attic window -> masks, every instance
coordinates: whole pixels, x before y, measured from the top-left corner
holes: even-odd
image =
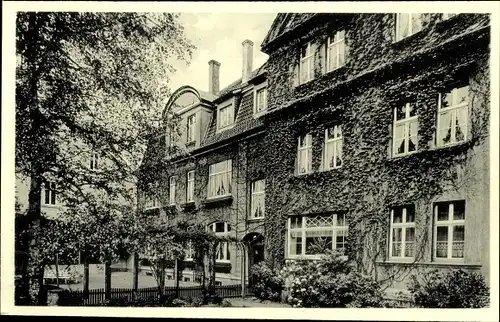
[[[254,116],[259,116],[263,114],[264,114],[267,109],[267,90],[266,83],[262,83],[264,84],[255,87],[254,90]]]
[[[218,110],[217,125],[218,130],[223,130],[232,127],[233,124],[234,126],[234,105],[232,100],[229,104],[222,105]]]

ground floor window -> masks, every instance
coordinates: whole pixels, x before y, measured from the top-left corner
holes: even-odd
[[[334,214],[324,214],[301,216],[296,216],[288,218],[288,241],[287,245],[288,251],[288,257],[292,258],[301,256],[308,257],[319,257],[328,250],[336,250],[344,253],[347,242],[347,233],[348,229],[345,213],[336,213]]]
[[[464,258],[465,234],[465,201],[459,200],[460,201],[440,202],[435,204],[434,211],[434,257],[436,260],[443,259],[453,259],[455,260]]]

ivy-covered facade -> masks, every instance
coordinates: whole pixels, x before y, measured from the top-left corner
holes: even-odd
[[[303,256],[315,259],[326,247],[336,249],[353,259],[359,270],[387,283],[389,287],[403,289],[410,274],[423,270],[459,268],[480,270],[489,281],[489,138],[489,16],[481,14],[427,14],[423,15],[393,14],[279,14],[262,45],[262,51],[269,55],[267,65],[268,109],[264,122],[264,155],[258,164],[266,179],[264,236],[267,262],[278,267],[286,260]]]
[[[218,246],[215,265],[216,283],[229,284],[239,284],[248,273],[248,266],[263,259],[263,236],[265,185],[264,171],[258,166],[264,154],[263,143],[263,114],[266,108],[266,84],[267,72],[265,64],[256,69],[252,69],[253,42],[246,40],[243,44],[243,77],[219,91],[218,79],[220,64],[215,61],[209,61],[209,92],[203,91],[187,85],[176,90],[169,99],[164,114],[165,124],[170,125],[151,143],[142,170],[142,178],[139,188],[139,206],[143,213],[154,218],[167,218],[169,225],[181,221],[193,224],[203,224],[207,229],[222,237],[228,237],[241,242],[223,242]],[[184,281],[194,282],[196,268],[192,259],[192,249],[187,249],[183,264],[185,268],[181,276]],[[167,278],[173,278],[172,272],[167,272]]]

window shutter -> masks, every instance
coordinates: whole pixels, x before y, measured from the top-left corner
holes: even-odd
[[[298,62],[294,64],[293,75],[293,86],[294,88],[298,86],[299,84],[299,64]]]
[[[326,53],[327,47],[326,43],[327,41],[326,39],[320,43],[319,49],[315,54],[315,65],[318,67],[316,68],[320,74],[325,74],[326,72]]]
[[[313,63],[312,61],[314,68],[313,66],[313,71],[311,79],[314,79],[320,76],[321,67],[319,63],[321,61],[320,60],[318,56],[318,44],[315,42],[311,42],[311,48]]]
[[[350,46],[349,48],[350,41],[349,41],[351,34],[351,32],[347,32],[347,30],[346,29],[344,41],[345,51],[345,64],[348,64],[350,60]]]

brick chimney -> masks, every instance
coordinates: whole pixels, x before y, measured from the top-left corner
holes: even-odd
[[[219,93],[219,75],[220,63],[214,60],[211,60],[208,62],[209,66],[209,92],[214,95],[218,95]]]
[[[253,45],[254,45],[252,41],[247,39],[248,40],[243,41],[242,46],[243,46],[242,67],[242,83],[246,83],[248,81],[253,69]]]

